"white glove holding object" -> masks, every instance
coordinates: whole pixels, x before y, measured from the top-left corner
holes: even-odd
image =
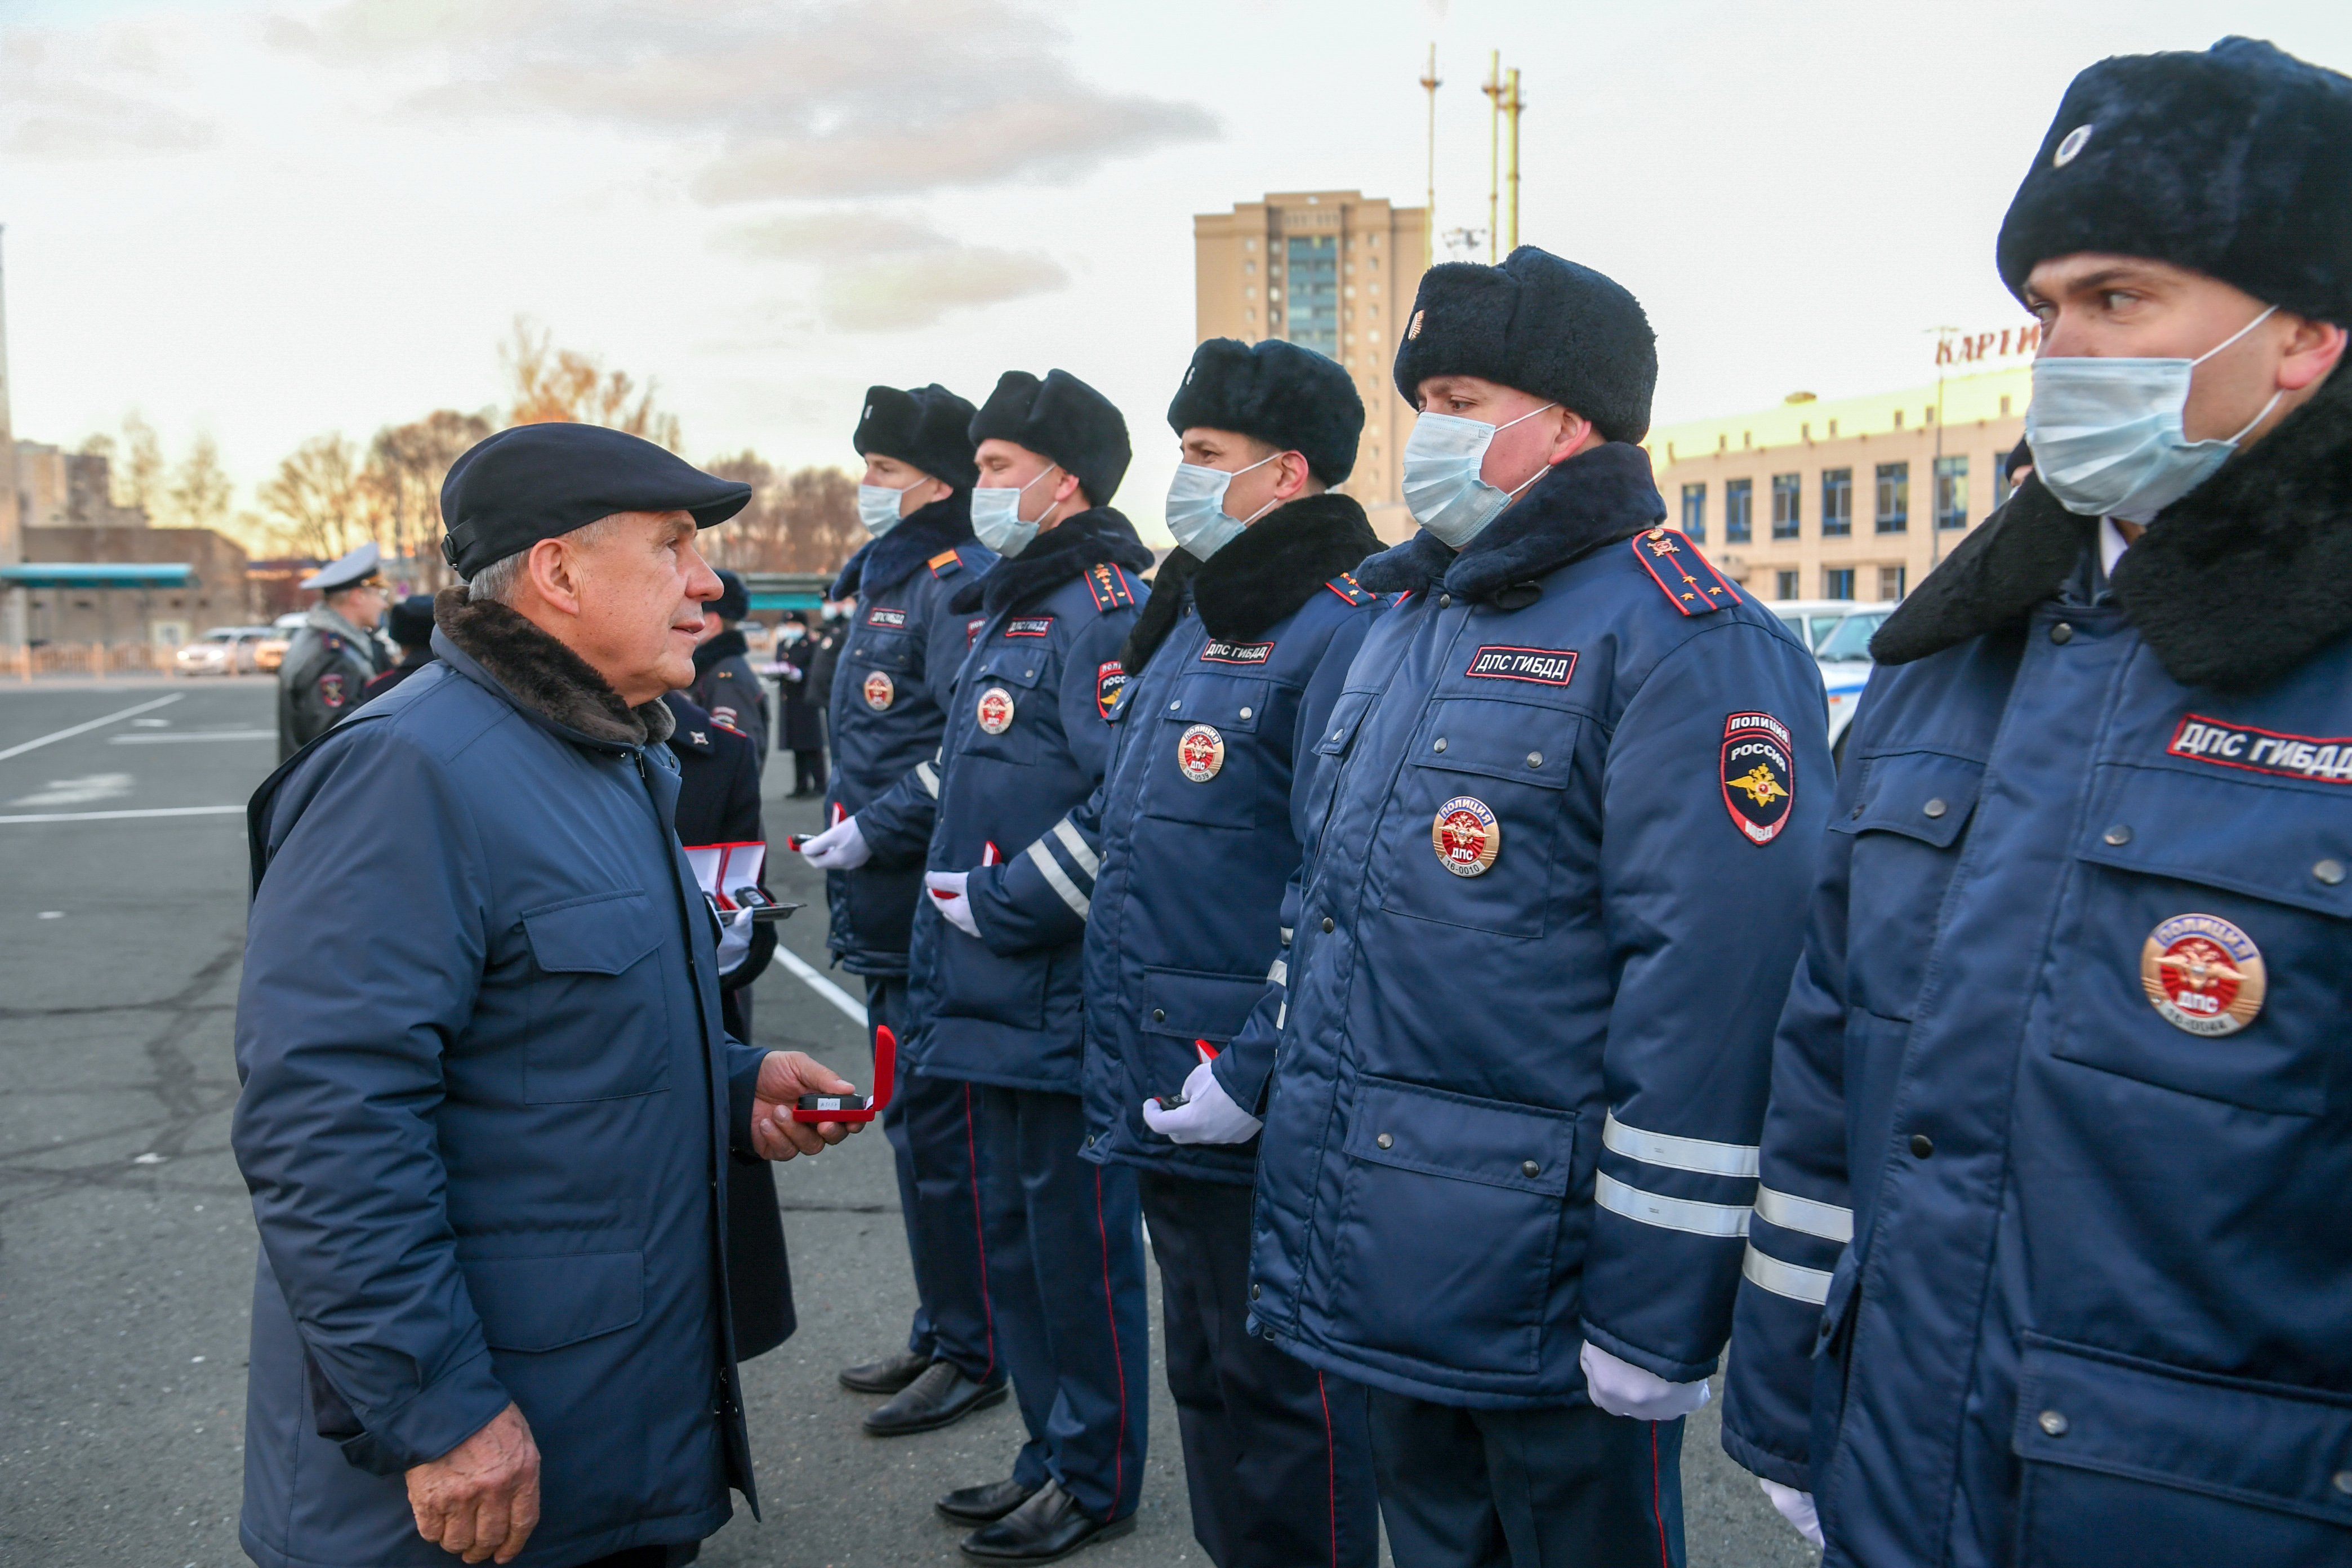
[[[1145,1100],[1141,1112],[1149,1128],[1180,1144],[1226,1144],[1244,1142],[1259,1131],[1263,1121],[1240,1108],[1221,1087],[1209,1062],[1202,1062],[1190,1073],[1181,1089],[1184,1103],[1173,1110],[1163,1110],[1158,1098]]]
[[[741,965],[748,957],[754,931],[753,913],[750,909],[719,913],[721,932],[717,950],[717,969],[721,980]]]
[[[1690,1415],[1708,1402],[1712,1393],[1706,1380],[1674,1384],[1587,1342],[1580,1352],[1580,1363],[1592,1404],[1612,1415],[1650,1422],[1670,1421]]]
[[[823,870],[851,870],[864,866],[871,858],[871,851],[865,840],[856,816],[852,816],[803,843],[801,852],[811,866]]]
[[[1759,1477],[1761,1487],[1776,1510],[1816,1548],[1823,1548],[1825,1543],[1812,1495]]]
[[[926,890],[935,908],[948,922],[968,935],[977,938],[981,935],[966,893],[969,873],[933,872],[925,875]]]

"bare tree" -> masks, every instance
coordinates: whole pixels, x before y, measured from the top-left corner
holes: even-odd
[[[378,497],[393,554],[415,560],[420,587],[445,586],[449,578],[438,549],[445,528],[439,492],[450,466],[467,450],[494,432],[488,411],[469,414],[443,408],[412,423],[379,429],[370,445],[364,478]]]
[[[168,501],[165,460],[157,432],[135,408],[122,417],[123,457],[111,469],[112,500],[117,506],[144,508],[152,518],[163,513]]]
[[[362,474],[359,452],[339,431],[306,439],[280,463],[275,475],[257,489],[258,500],[299,553],[328,559],[340,556],[374,534],[380,507]]]
[[[713,562],[740,571],[836,572],[866,537],[856,518],[855,481],[837,468],[806,468],[783,475],[749,448],[706,465],[710,473],[753,486],[754,497],[740,514],[704,540]]]
[[[221,459],[216,441],[207,431],[196,436],[173,478],[166,494],[173,521],[184,526],[217,529],[227,521],[235,487]]]
[[[650,439],[675,451],[681,447],[681,430],[677,416],[656,407],[656,384],[650,378],[641,389],[625,371],[605,371],[598,359],[571,349],[555,349],[550,331],[535,327],[528,318],[517,317],[510,340],[499,351],[509,385],[509,424],[566,422],[602,425]]]

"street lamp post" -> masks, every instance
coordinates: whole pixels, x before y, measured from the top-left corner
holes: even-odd
[[[1490,74],[1481,89],[1490,100],[1490,169],[1489,221],[1486,229],[1490,264],[1497,259],[1496,253],[1499,182],[1500,121],[1504,89],[1499,64],[1499,49],[1490,56]]]

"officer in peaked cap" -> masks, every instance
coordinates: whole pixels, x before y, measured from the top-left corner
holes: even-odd
[[[1312,748],[1320,759],[1320,824],[1287,959],[1286,1021],[1266,1099],[1250,1266],[1253,1327],[1307,1364],[1366,1384],[1381,1507],[1398,1566],[1681,1562],[1680,1439],[1726,1342],[1750,1205],[1774,1021],[1786,994],[1830,778],[1817,665],[1778,622],[1669,528],[1643,448],[1656,363],[1649,324],[1631,292],[1594,270],[1526,247],[1497,267],[1450,263],[1426,273],[1397,349],[1394,384],[1421,413],[1403,454],[1403,491],[1423,531],[1354,572],[1362,589],[1406,595],[1374,620]]]
[[[1725,1447],[1841,1564],[2308,1564],[2352,1563],[2352,1237],[2341,1207],[2352,1177],[2346,1015],[2352,952],[2352,384],[2343,366],[2352,298],[2352,79],[2235,37],[2203,50],[2105,58],[2073,79],[2016,192],[1995,250],[2000,277],[2044,325],[2026,424],[2032,477],[1897,607],[1873,640],[1877,668],[1851,731],[1804,949],[1780,1027],[1723,1420]]]
[[[329,729],[361,701],[363,688],[387,667],[375,634],[387,608],[388,597],[379,581],[380,549],[371,540],[302,580],[300,586],[322,595],[291,640],[278,671],[278,722],[280,763]]]

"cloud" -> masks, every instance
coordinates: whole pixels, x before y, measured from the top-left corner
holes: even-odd
[[[718,247],[754,259],[817,264],[819,271],[813,299],[824,327],[842,331],[908,331],[930,325],[951,310],[982,306],[1058,289],[1069,280],[1064,267],[1045,253],[968,246],[919,220],[876,211],[845,209],[773,217],[725,231],[715,240]]]
[[[0,34],[0,152],[32,157],[86,158],[200,150],[218,141],[218,125],[210,119],[183,110],[170,104],[164,62],[175,57],[174,44],[149,27],[124,25],[85,35],[27,29]]]
[[[704,150],[689,189],[712,205],[779,198],[895,195],[1025,178],[1072,179],[1113,158],[1218,134],[1216,121],[1193,104],[1101,89],[1081,81],[1064,54],[1058,27],[1007,0],[803,0],[782,5],[741,0],[687,0],[655,10],[626,0],[349,0],[309,23],[277,17],[268,31],[273,42],[336,68],[372,70],[405,83],[401,100],[413,111],[434,116],[552,115],[691,140]]]
[[[822,261],[896,252],[939,250],[955,244],[950,237],[921,222],[876,212],[842,210],[772,217],[724,231],[715,239],[719,247],[752,258],[793,261]]]

